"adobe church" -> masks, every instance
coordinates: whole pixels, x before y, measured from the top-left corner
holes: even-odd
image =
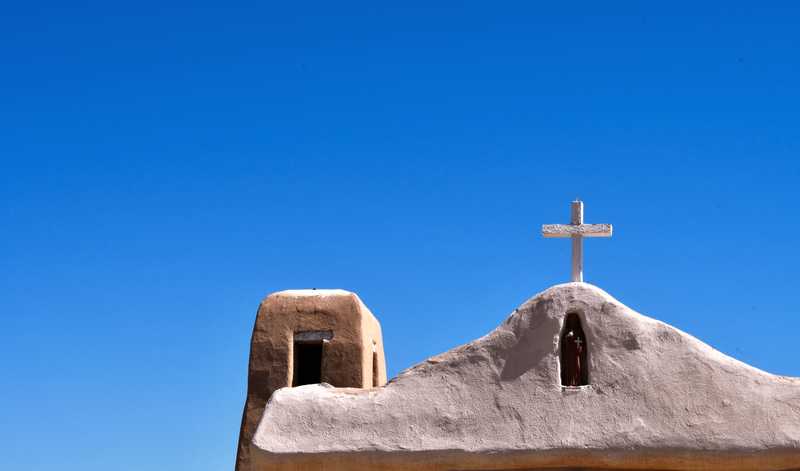
[[[583,203],[573,201],[571,224],[542,226],[545,237],[567,237],[573,242],[572,282],[550,287],[516,308],[503,323],[487,335],[411,367],[387,383],[380,323],[355,294],[340,290],[292,290],[271,294],[261,303],[252,335],[247,396],[240,434],[236,471],[292,470],[361,471],[549,470],[776,471],[800,470],[800,379],[768,374],[728,356],[676,328],[633,311],[597,287],[583,282],[582,238],[610,236],[613,228],[605,224],[583,224]]]

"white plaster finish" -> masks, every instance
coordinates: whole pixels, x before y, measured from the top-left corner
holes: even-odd
[[[571,237],[577,235],[585,237],[611,237],[613,233],[613,226],[610,224],[583,224],[577,225],[555,224],[546,224],[542,226],[542,235],[546,238],[558,238]]]
[[[386,369],[380,323],[355,293],[337,289],[281,290],[268,296],[259,305],[251,341],[251,347],[248,371],[248,390],[242,419],[236,463],[236,470],[242,471],[250,469],[250,442],[263,413],[266,403],[275,390],[293,384],[293,339],[298,332],[304,338],[317,336],[326,337],[322,362],[322,380],[335,386],[369,388],[375,383],[382,386],[386,381]],[[377,360],[378,381],[373,378],[373,360]]]
[[[572,242],[572,267],[571,282],[583,282],[583,237],[611,237],[613,232],[613,228],[611,224],[584,224],[584,206],[581,200],[576,200],[571,203],[571,219],[570,224],[566,225],[560,224],[546,224],[542,226],[542,233],[545,238],[562,237],[570,237]]]
[[[432,358],[401,373],[382,388],[367,390],[316,385],[276,390],[267,406],[252,443],[253,470],[384,470],[523,469],[564,468],[758,471],[800,469],[800,379],[771,375],[725,355],[676,328],[634,312],[598,288],[584,283],[569,283],[550,288],[523,304],[491,334]],[[557,341],[567,312],[580,315],[589,346],[590,386],[575,388],[560,387]]]

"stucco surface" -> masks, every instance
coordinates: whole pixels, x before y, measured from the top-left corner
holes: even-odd
[[[728,357],[695,338],[664,323],[636,313],[596,287],[583,283],[569,283],[548,289],[523,304],[490,334],[430,359],[407,370],[381,388],[367,390],[316,385],[280,389],[272,395],[252,441],[253,469],[312,470],[373,470],[524,469],[562,467],[610,469],[719,470],[773,470],[800,469],[800,379],[772,375]],[[580,315],[589,348],[590,385],[575,390],[560,387],[558,344],[565,315],[571,311]]]
[[[293,378],[293,337],[303,332],[314,331],[330,332],[333,336],[324,344],[321,371],[322,380],[335,386],[368,388],[374,384],[383,385],[386,381],[386,371],[380,324],[358,296],[350,291],[321,289],[317,290],[287,290],[271,294],[264,299],[259,307],[252,335],[248,374],[248,390],[241,425],[235,470],[244,471],[250,469],[250,442],[267,401],[275,390],[291,385]],[[377,368],[373,368],[372,362],[377,360]],[[378,378],[372,378],[376,369]]]

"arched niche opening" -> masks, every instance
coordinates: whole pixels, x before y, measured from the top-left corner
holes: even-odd
[[[582,328],[579,316],[575,313],[568,313],[566,317],[560,341],[560,358],[561,386],[574,387],[589,385],[588,368],[588,344],[586,337]]]

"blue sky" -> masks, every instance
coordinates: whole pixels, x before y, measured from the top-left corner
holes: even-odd
[[[679,327],[728,354],[773,373],[800,376],[796,350],[800,319],[797,304],[800,77],[800,7],[790,2],[754,2],[575,3],[546,7],[529,2],[409,2],[390,8],[373,3],[166,2],[51,4],[7,3],[0,19],[0,265],[0,403],[0,468],[19,470],[231,469],[244,395],[250,331],[258,303],[268,293],[286,288],[338,287],[356,291],[383,323],[390,374],[490,331],[524,300],[569,276],[569,242],[539,237],[540,224],[568,222],[570,199],[586,200],[586,222],[615,224],[614,238],[586,241],[586,278],[636,310]]]

